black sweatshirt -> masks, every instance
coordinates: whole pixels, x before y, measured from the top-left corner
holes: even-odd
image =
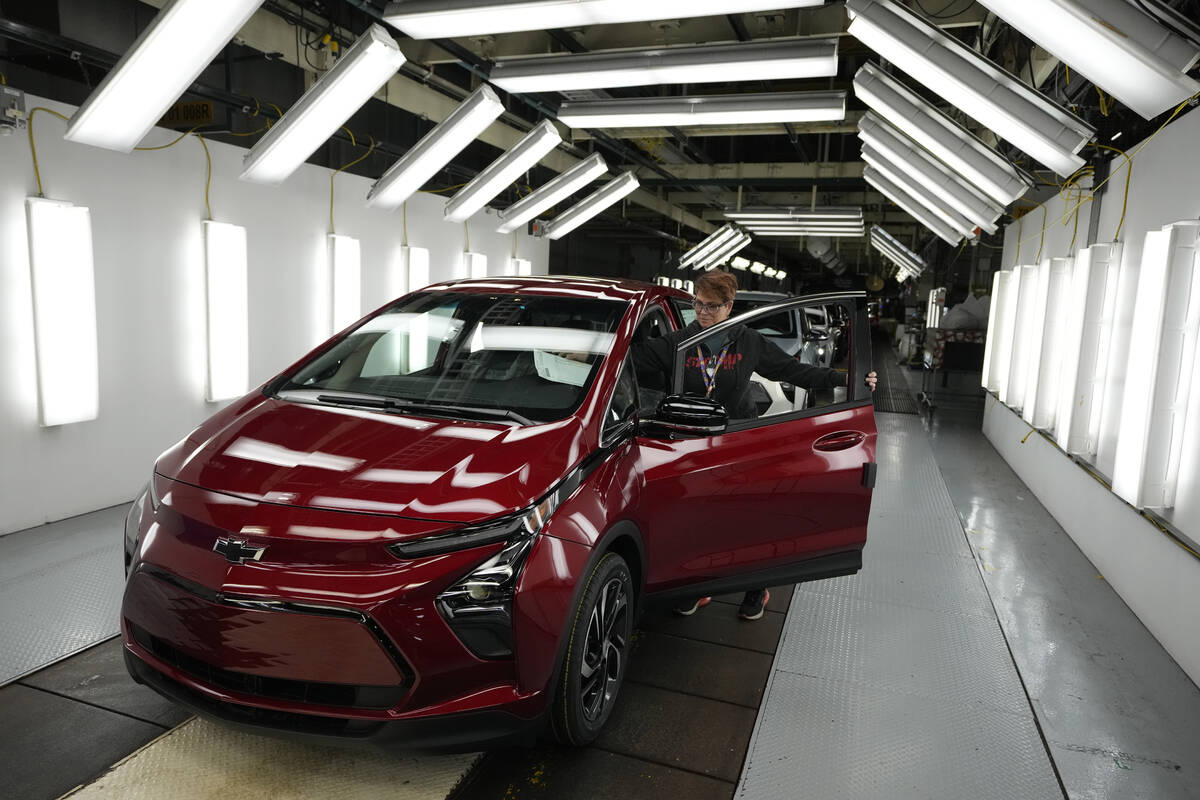
[[[756,372],[769,380],[787,382],[805,389],[842,387],[847,385],[847,375],[833,369],[804,364],[754,329],[739,325],[727,330],[728,350],[716,374],[716,382],[710,398],[722,404],[733,419],[751,419],[758,416],[757,408],[749,393],[751,375]],[[673,357],[678,343],[703,330],[695,321],[682,329],[634,346],[632,352],[637,371],[660,371],[669,377],[674,370]],[[713,361],[723,344],[718,344],[716,351],[710,351],[706,342],[701,342],[699,355],[694,347],[685,356],[683,394],[704,396],[707,391],[702,371],[705,362]]]

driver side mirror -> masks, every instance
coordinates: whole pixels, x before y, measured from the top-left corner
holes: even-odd
[[[642,432],[651,435],[675,434],[680,436],[695,437],[718,435],[726,430],[728,423],[728,415],[723,405],[706,398],[677,395],[673,395],[665,398],[660,402],[653,416],[642,421],[641,426]]]

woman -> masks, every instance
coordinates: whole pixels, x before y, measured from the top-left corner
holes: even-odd
[[[703,342],[685,358],[683,394],[706,396],[722,404],[732,419],[750,419],[759,415],[750,393],[751,375],[756,373],[769,380],[787,382],[804,389],[846,387],[849,376],[834,369],[803,364],[753,328],[737,325],[723,334]],[[634,356],[639,371],[657,370],[670,375],[675,349],[679,342],[729,318],[738,284],[733,273],[715,270],[704,273],[696,280],[693,307],[696,312],[696,320],[682,329],[649,341],[635,349]],[[739,617],[756,621],[763,616],[770,595],[766,589],[747,591],[739,610]],[[710,602],[711,598],[703,597],[688,606],[676,608],[676,613],[687,616]],[[874,392],[877,373],[871,371],[865,375],[865,382]]]

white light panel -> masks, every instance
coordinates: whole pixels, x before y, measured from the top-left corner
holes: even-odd
[[[1113,491],[1135,507],[1160,509],[1174,507],[1188,403],[1196,366],[1197,338],[1200,333],[1200,221],[1192,220],[1169,225],[1146,236],[1135,304],[1133,334],[1127,370],[1113,478]]]
[[[63,201],[29,197],[26,201],[39,404],[39,421],[42,426],[55,426],[96,419],[99,411],[98,355],[92,234],[89,209]]]
[[[495,229],[500,233],[509,233],[524,225],[543,211],[552,207],[584,187],[607,171],[606,163],[600,154],[595,153],[566,170],[508,208],[499,213],[499,217],[502,224]]]
[[[327,237],[332,290],[331,295],[331,308],[332,330],[337,333],[361,317],[361,249],[359,240],[349,236],[330,234]]]
[[[556,129],[549,120],[543,120],[515,145],[483,170],[445,204],[444,218],[449,222],[462,222],[469,218],[502,191],[535,165],[562,141]]]
[[[1024,391],[1021,408],[1022,419],[1032,425],[1037,395],[1039,387],[1038,381],[1043,350],[1042,346],[1046,322],[1046,312],[1050,273],[1050,259],[1045,259],[1036,266],[1033,278],[1034,291],[1032,295],[1032,306],[1029,310],[1021,341],[1025,366]]]
[[[634,191],[639,187],[639,182],[632,172],[625,172],[608,182],[602,187],[574,205],[546,224],[545,236],[552,240],[561,238]]]
[[[803,39],[789,41],[757,42],[664,48],[660,47],[601,53],[585,53],[499,60],[490,72],[489,80],[501,88],[513,93],[548,92],[679,83],[687,84],[736,81],[830,77],[837,75],[837,39]]]
[[[848,0],[846,8],[851,20],[848,32],[999,136],[1013,143],[1033,158],[1065,177],[1070,175],[1086,163],[1076,153],[1095,136],[1095,129],[1057,105],[909,10],[889,0]]]
[[[200,75],[262,4],[263,0],[171,0],[164,5],[126,53],[71,118],[64,139],[128,153],[141,141],[168,109]]]
[[[998,353],[999,363],[994,366],[997,372],[999,398],[1001,402],[1013,408],[1020,408],[1014,401],[1013,392],[1016,374],[1021,374],[1016,362],[1022,330],[1018,327],[1020,319],[1022,284],[1027,280],[1032,281],[1032,268],[1017,266],[1009,270],[1008,290],[1003,309],[1003,331],[1007,335],[1000,337]]]
[[[431,284],[429,249],[405,245],[400,248],[400,270],[404,283],[401,294],[418,291]]]
[[[244,156],[241,179],[259,183],[275,185],[284,181],[319,147],[332,135],[395,74],[405,60],[396,43],[380,25],[372,25],[302,96],[254,145]]]
[[[984,355],[981,376],[981,386],[987,390],[994,392],[997,387],[993,377],[994,365],[998,362],[997,355],[998,350],[997,339],[1003,334],[999,310],[1003,304],[1002,296],[1007,290],[1008,273],[1004,271],[998,271],[993,274],[993,280],[990,301],[988,323],[985,339]]]
[[[656,0],[652,4],[636,0],[408,0],[388,4],[383,19],[415,39],[461,37],[534,30],[705,16],[778,9],[778,0]],[[825,0],[788,0],[789,7],[820,6]]]
[[[558,112],[558,121],[575,128],[612,128],[820,122],[825,121],[841,121],[845,116],[846,91],[819,91],[815,92],[785,92],[756,94],[706,95],[660,98],[644,98],[638,97],[562,103]]]
[[[455,110],[414,145],[372,185],[367,197],[368,205],[388,209],[398,208],[451,160],[487,128],[504,110],[499,98],[487,85],[483,85],[462,102]]]
[[[207,401],[215,402],[236,398],[246,393],[249,387],[248,342],[248,278],[246,229],[240,226],[207,220],[202,222],[206,287],[207,355]]]
[[[532,267],[531,260],[514,257],[510,259],[510,273],[519,276],[527,276],[532,275]]]
[[[473,252],[464,252],[462,274],[466,277],[474,279],[485,278],[488,276],[487,264],[487,257],[485,254]]]
[[[1026,405],[1027,410],[1032,406],[1030,422],[1034,427],[1045,430],[1053,429],[1057,421],[1060,398],[1061,376],[1068,366],[1064,358],[1065,336],[1070,314],[1069,301],[1073,262],[1073,258],[1054,258],[1049,260],[1045,300],[1043,334],[1041,341],[1039,365],[1035,380],[1037,393]]]
[[[982,5],[1146,119],[1150,119],[1176,106],[1200,91],[1200,83],[1184,74],[1197,63],[1200,49],[1170,32],[1127,0],[1045,0],[1035,3],[1024,0],[979,0]]]

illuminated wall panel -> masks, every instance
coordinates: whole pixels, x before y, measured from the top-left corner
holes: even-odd
[[[249,360],[247,239],[246,229],[240,226],[206,220],[201,222],[204,248],[207,336],[207,379],[206,400],[216,402],[239,397],[248,390]]]

